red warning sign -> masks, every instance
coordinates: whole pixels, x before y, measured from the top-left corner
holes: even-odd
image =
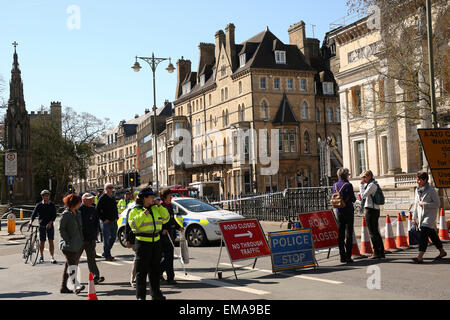
[[[258,220],[254,219],[247,219],[243,220],[237,220],[218,222],[231,259],[232,261],[236,261],[255,258],[270,255],[271,253],[265,237]]]
[[[315,249],[329,248],[338,246],[338,228],[333,212],[330,210],[326,211],[303,213],[299,214],[300,221],[303,228],[311,228],[312,232],[313,240]]]

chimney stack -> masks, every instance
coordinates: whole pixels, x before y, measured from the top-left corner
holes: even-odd
[[[300,22],[290,26],[288,30],[290,44],[292,45],[296,45],[302,53],[306,56],[305,53],[306,40],[305,25],[304,21],[300,21]]]
[[[212,65],[214,64],[215,56],[215,45],[210,43],[200,43],[199,46],[199,62],[197,76],[198,77],[197,82],[198,84],[200,81],[200,74],[205,65]]]
[[[220,50],[222,45],[225,45],[225,35],[223,31],[224,30],[220,30],[216,32],[215,36],[216,42],[215,49],[216,65],[219,61],[220,57],[219,58]]]
[[[231,63],[232,73],[235,69],[236,61],[235,38],[235,27],[233,23],[229,23],[226,27],[225,29],[226,33],[226,51],[228,56],[231,61]]]
[[[191,72],[191,62],[190,60],[186,60],[185,61],[183,57],[177,61],[177,85],[175,99],[178,99],[181,95],[182,91],[181,84],[185,78],[187,74]]]

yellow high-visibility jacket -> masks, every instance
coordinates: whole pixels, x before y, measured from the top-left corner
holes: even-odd
[[[160,233],[162,229],[163,224],[167,223],[170,219],[170,215],[167,209],[162,206],[152,205],[150,214],[145,214],[145,208],[140,206],[136,206],[130,211],[129,216],[128,223],[136,237],[137,240],[149,242],[155,242],[160,240]]]

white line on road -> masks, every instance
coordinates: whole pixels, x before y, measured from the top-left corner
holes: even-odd
[[[200,281],[213,286],[222,287],[229,289],[250,293],[257,295],[263,295],[270,294],[270,292],[265,291],[251,288],[247,287],[244,287],[229,283],[222,281],[207,279],[201,277],[190,275],[184,275],[186,274],[176,272],[176,277],[180,279],[187,280],[189,280]]]
[[[103,263],[112,265],[117,266],[122,266],[122,264],[114,262],[108,261],[99,261]]]
[[[313,277],[301,275],[296,275],[295,278],[298,278],[306,280],[318,281],[333,284],[343,284],[343,282],[339,281],[330,280]],[[256,269],[254,269],[250,267],[242,266],[238,265],[234,265],[236,269],[237,268],[241,268],[249,270],[253,270],[262,272],[267,273],[274,273],[270,270],[254,268]],[[231,264],[227,263],[221,263],[222,265],[231,266],[233,266]],[[286,274],[286,272],[280,272],[278,273],[282,273]]]

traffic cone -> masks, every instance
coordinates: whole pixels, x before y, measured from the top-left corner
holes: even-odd
[[[439,236],[440,240],[445,242],[450,241],[449,231],[448,230],[445,218],[445,213],[443,208],[442,207],[440,213],[440,217]]]
[[[23,220],[23,209],[20,209],[20,220]]]
[[[88,300],[98,300],[96,293],[95,288],[93,277],[93,275],[91,271],[89,274],[89,281]]]
[[[373,250],[370,242],[370,238],[368,229],[366,223],[365,217],[363,217],[362,219],[362,223],[361,242],[361,253],[364,254],[369,254],[373,253]]]
[[[402,217],[400,213],[398,213],[397,221],[396,234],[396,246],[399,248],[405,248],[405,249],[409,247],[406,235],[405,234],[404,228],[403,225],[403,221]]]
[[[362,256],[359,249],[355,234],[354,230],[353,232],[353,236],[352,253],[352,258],[362,258],[366,256]]]
[[[385,250],[389,251],[390,250],[397,250],[397,249],[393,233],[393,231],[389,215],[386,215],[385,237]]]

